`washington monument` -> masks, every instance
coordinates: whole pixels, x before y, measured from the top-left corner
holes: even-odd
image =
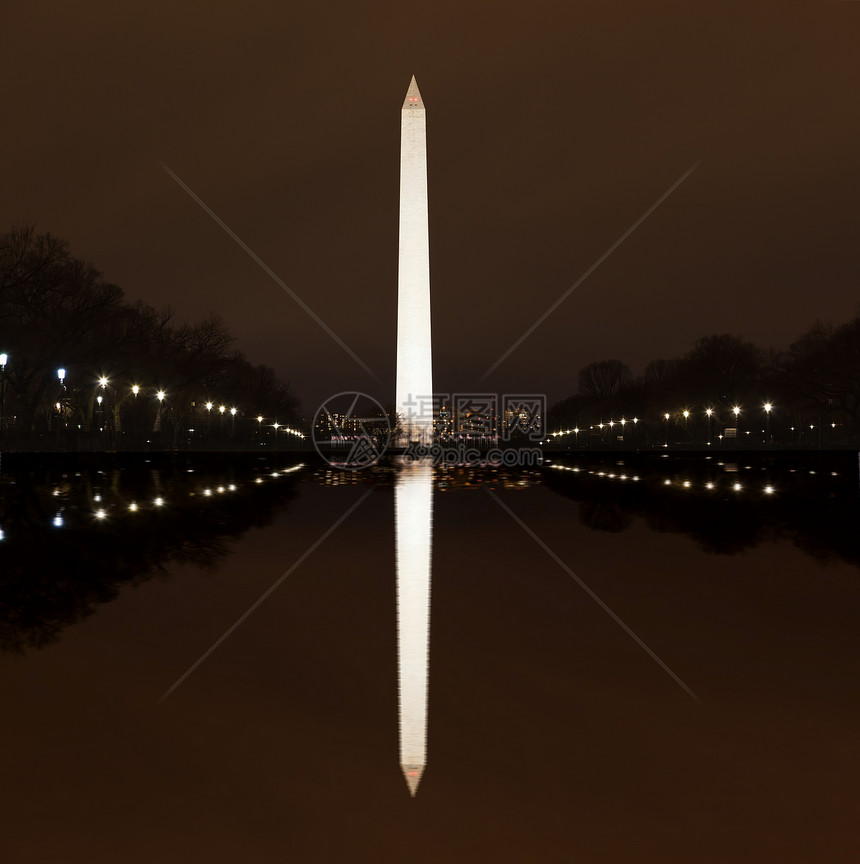
[[[416,81],[413,75],[401,110],[401,147],[397,350],[395,409],[402,423],[401,444],[416,441],[431,443],[433,431],[431,333],[426,140],[426,111]]]

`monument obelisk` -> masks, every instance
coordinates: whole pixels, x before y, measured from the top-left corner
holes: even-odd
[[[431,443],[433,430],[430,294],[426,136],[426,111],[416,81],[413,75],[401,110],[401,149],[398,296],[397,354],[395,408],[402,425],[398,443],[405,444],[415,441]]]

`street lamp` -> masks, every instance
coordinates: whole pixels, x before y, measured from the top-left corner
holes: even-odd
[[[231,417],[231,439],[235,439],[235,418],[237,411],[236,407],[231,407],[230,411]]]
[[[709,422],[709,434],[708,443],[711,447],[713,438],[712,431],[712,425],[713,409],[707,408],[705,412]]]
[[[134,396],[137,397],[139,393],[140,389],[139,385],[133,385],[131,389]]]
[[[769,445],[770,443],[770,413],[773,408],[772,403],[766,402],[763,407],[766,414],[766,438],[765,443]]]
[[[8,353],[0,353],[0,432],[5,428],[5,390],[6,368],[8,357]]]
[[[740,446],[739,445],[740,434],[739,419],[739,414],[741,413],[741,409],[739,406],[735,406],[732,408],[732,412],[734,415],[736,424],[735,429],[736,447]]]
[[[665,447],[668,448],[668,439],[669,431],[668,433],[670,414],[668,413],[664,413],[665,425]]]
[[[61,367],[57,369],[57,373],[59,393],[59,400],[56,405],[58,413],[57,432],[57,444],[59,447],[60,439],[60,433],[62,413],[62,407],[64,388],[64,381],[66,376],[66,372],[65,368]]]
[[[166,395],[164,390],[159,390],[156,395],[157,400],[162,403]]]
[[[106,423],[105,410],[102,406],[102,404],[106,399],[106,389],[108,382],[108,378],[103,375],[97,380],[102,390],[103,395],[98,396],[97,399],[101,416],[101,423],[100,427],[101,431],[105,431]]]

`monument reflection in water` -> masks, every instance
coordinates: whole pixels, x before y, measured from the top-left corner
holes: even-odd
[[[397,476],[395,491],[395,515],[397,594],[399,729],[400,761],[410,792],[414,796],[426,765],[431,564],[433,469],[430,464],[406,464]]]

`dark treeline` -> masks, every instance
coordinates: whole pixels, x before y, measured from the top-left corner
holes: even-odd
[[[635,430],[643,442],[705,443],[710,435],[715,439],[728,427],[737,427],[739,436],[751,429],[757,443],[827,446],[843,444],[860,439],[860,314],[839,327],[816,322],[785,350],[765,350],[737,336],[727,334],[706,336],[697,340],[686,354],[680,357],[650,361],[641,376],[634,376],[626,363],[613,359],[593,362],[578,371],[578,393],[554,405],[549,412],[549,433],[578,427],[587,431],[591,425],[640,418]]]
[[[136,429],[139,436],[156,434],[165,445],[176,444],[176,438],[200,419],[207,400],[215,404],[214,427],[219,405],[227,406],[226,424],[242,424],[252,435],[258,415],[285,423],[293,422],[298,401],[270,367],[252,364],[235,346],[235,340],[222,320],[213,313],[195,323],[177,320],[171,308],[157,310],[139,301],[127,301],[120,287],[105,281],[96,269],[71,255],[67,242],[27,225],[0,235],[0,351],[9,356],[3,375],[3,427],[8,438],[40,436],[62,430],[87,433],[97,429],[120,437]]]

